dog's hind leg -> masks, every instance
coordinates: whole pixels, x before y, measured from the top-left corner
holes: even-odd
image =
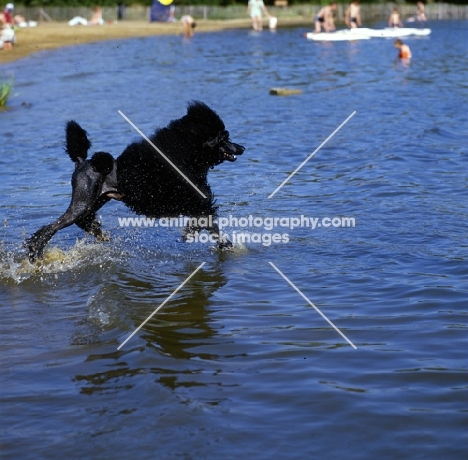
[[[51,224],[44,226],[34,233],[30,238],[26,240],[26,245],[28,249],[28,254],[30,262],[34,262],[38,258],[42,258],[44,249],[46,245],[56,232],[71,225],[81,218],[84,218],[83,213],[77,212],[71,204],[66,212],[54,222]]]
[[[106,237],[102,232],[100,223],[95,217],[95,212],[110,199],[103,197],[96,202],[101,204],[99,205],[87,202],[83,202],[77,203],[73,200],[66,212],[59,218],[51,224],[44,226],[32,235],[26,242],[29,253],[29,259],[32,263],[38,258],[42,258],[44,249],[47,244],[56,232],[73,224],[75,224],[85,231],[93,235],[101,241],[105,241]],[[88,211],[91,206],[93,211]]]
[[[72,185],[73,189],[71,202],[68,208],[64,214],[51,224],[44,226],[36,232],[25,242],[28,249],[29,260],[33,262],[38,258],[42,258],[44,248],[48,242],[57,231],[76,223],[82,228],[97,236],[102,236],[99,224],[95,218],[95,213],[109,198],[101,196],[103,181],[104,183],[106,172],[108,175],[109,166],[106,169],[100,168],[104,173],[103,175],[93,162],[94,157],[98,161],[102,160],[104,153],[95,155],[91,161],[84,161],[78,164],[72,177]],[[113,160],[110,154],[106,154],[107,164],[111,167]]]

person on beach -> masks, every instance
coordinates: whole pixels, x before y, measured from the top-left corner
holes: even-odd
[[[356,0],[352,1],[347,10],[345,14],[345,21],[346,25],[350,28],[355,28],[359,27],[363,24],[362,23],[360,15],[360,2],[359,0]]]
[[[399,51],[398,58],[400,59],[409,60],[412,56],[411,50],[410,50],[409,46],[403,43],[401,39],[397,39],[394,41],[394,45]]]
[[[91,18],[88,22],[88,25],[102,25],[104,22],[102,15],[102,11],[101,7],[97,6],[94,9],[93,14]]]
[[[180,22],[182,23],[183,27],[183,33],[184,37],[189,38],[193,37],[194,33],[194,30],[196,26],[196,23],[193,17],[189,15],[185,15],[181,17]]]
[[[11,50],[15,42],[15,33],[12,25],[8,23],[3,26],[3,27],[0,34],[0,49],[2,49],[6,51]]]
[[[84,18],[77,16],[70,20],[68,23],[70,26],[83,25],[103,25],[104,21],[102,15],[102,11],[100,7],[96,6],[93,11],[93,14],[89,21]]]
[[[388,25],[390,27],[396,28],[399,27],[403,27],[403,25],[400,18],[400,15],[397,8],[394,8],[389,18]]]
[[[31,26],[36,26],[38,22],[32,21],[26,22],[24,16],[17,14],[13,16],[14,6],[12,3],[8,3],[5,7],[4,13],[0,13],[0,26],[7,24],[9,24],[13,27],[20,27],[22,28]]]
[[[325,32],[330,32],[336,30],[333,17],[333,12],[337,9],[337,5],[334,1],[327,6],[323,7],[317,14],[315,17],[315,33],[320,33],[323,27]]]
[[[263,24],[262,13],[265,13],[266,17],[271,17],[265,5],[264,4],[263,0],[249,0],[248,3],[247,13],[249,14],[252,20],[252,26],[254,30],[259,31],[263,30]]]
[[[0,13],[0,25],[4,25],[8,24],[13,25],[13,14],[14,6],[12,3],[8,3],[5,7],[3,13]]]
[[[125,16],[125,13],[126,5],[124,2],[120,1],[117,4],[117,20],[120,21],[124,20]]]

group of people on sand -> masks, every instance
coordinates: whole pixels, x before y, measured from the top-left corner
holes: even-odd
[[[71,26],[84,25],[88,26],[99,25],[103,25],[104,21],[101,7],[97,6],[93,9],[93,14],[89,20],[80,16],[77,16],[71,19],[68,23]],[[194,34],[194,30],[196,26],[196,22],[192,16],[188,15],[183,15],[180,20],[183,27],[183,35],[186,37],[192,37]]]
[[[103,25],[104,23],[101,7],[97,6],[93,10],[93,14],[89,20],[80,16],[76,16],[69,21],[68,20],[68,25],[72,26],[81,25],[89,26],[98,25]]]
[[[19,28],[32,27],[38,26],[36,21],[28,21],[20,14],[14,14],[14,10],[15,8],[13,3],[7,3],[5,6],[3,11],[0,11],[0,49],[7,50],[12,49],[13,45],[16,41],[15,29]]]
[[[5,8],[4,12],[0,13],[0,26],[5,31],[4,36],[4,43],[12,42],[10,35],[14,35],[14,26],[21,26],[25,23],[25,19],[20,15],[13,16],[14,4],[8,3]],[[251,17],[254,30],[262,30],[263,21],[262,12],[270,19],[270,29],[276,28],[276,18],[270,15],[262,0],[248,0],[248,13]],[[99,25],[103,25],[104,21],[101,7],[95,6],[90,20],[80,16],[74,17],[68,21],[68,25],[73,26],[83,25],[88,26]],[[180,22],[183,27],[183,35],[186,37],[193,37],[196,24],[196,20],[190,15],[186,14],[181,17]]]
[[[14,3],[7,3],[5,6],[3,11],[0,11],[0,49],[7,50],[11,50],[16,42],[15,28],[33,27],[37,25],[37,21],[26,21],[24,17],[20,14],[14,14]]]
[[[10,24],[13,27],[26,27],[32,25],[38,25],[33,21],[26,22],[23,16],[19,14],[14,14],[14,3],[7,3],[5,7],[3,12],[0,12],[0,26],[4,27],[6,24]]]

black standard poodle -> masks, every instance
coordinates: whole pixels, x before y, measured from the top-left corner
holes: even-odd
[[[211,222],[207,226],[188,224],[184,236],[205,229],[213,236],[220,248],[231,247],[231,242],[221,239],[215,219],[217,208],[211,189],[207,181],[208,170],[225,161],[234,162],[244,151],[244,147],[229,140],[229,133],[220,117],[203,102],[195,101],[188,104],[187,114],[181,118],[170,122],[168,126],[157,130],[148,140],[144,139],[130,144],[116,160],[108,152],[97,152],[87,161],[87,154],[91,144],[84,129],[74,121],[68,121],[66,128],[66,151],[76,166],[72,178],[72,196],[70,205],[63,215],[54,222],[41,228],[26,240],[31,263],[42,257],[45,246],[56,232],[73,224],[100,239],[105,239],[95,213],[107,202],[112,199],[120,200],[137,214],[157,218],[167,218],[185,216]]]

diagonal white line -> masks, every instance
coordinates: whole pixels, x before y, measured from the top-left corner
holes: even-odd
[[[155,309],[153,313],[144,321],[140,325],[116,350],[120,350],[138,331],[157,313],[175,294],[194,276],[201,268],[207,262],[202,262],[198,267],[183,283],[176,288],[173,292],[159,307]]]
[[[148,138],[123,112],[118,109],[118,112],[137,132],[157,151],[176,171],[196,190],[202,197],[206,199],[207,197],[176,165]]]
[[[270,194],[268,198],[272,198],[290,179],[294,175],[327,143],[356,113],[355,111],[337,128],[333,132],[326,140],[321,143],[319,147],[302,162],[284,181],[279,185],[275,191]]]
[[[307,302],[326,320],[354,349],[357,349],[357,347],[338,329],[320,310],[301,292],[283,273],[271,262],[268,263],[289,283]]]

